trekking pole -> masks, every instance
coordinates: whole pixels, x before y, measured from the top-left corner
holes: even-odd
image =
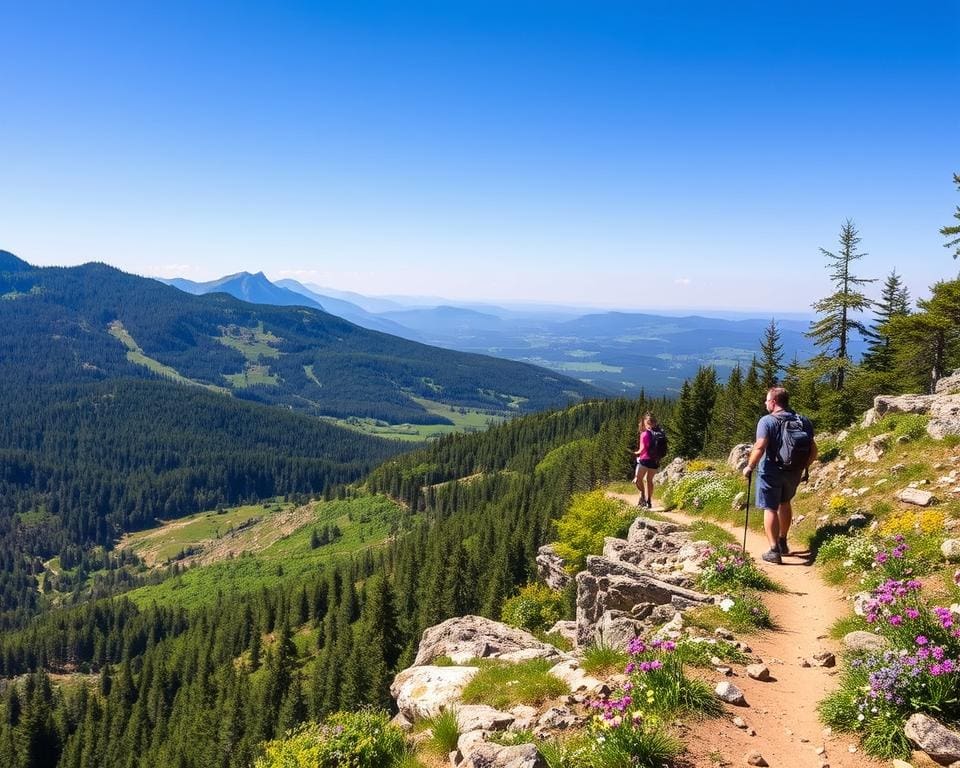
[[[750,500],[753,471],[748,476],[748,484],[746,502],[745,514],[744,533],[742,551],[745,555],[747,533],[749,514]]]

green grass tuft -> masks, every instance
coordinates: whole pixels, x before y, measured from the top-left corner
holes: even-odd
[[[581,667],[586,673],[596,676],[622,672],[629,659],[628,655],[625,651],[602,645],[592,645],[585,650],[581,661]]]
[[[553,666],[553,662],[541,658],[513,664],[485,660],[480,662],[481,669],[466,686],[463,691],[462,700],[468,704],[484,704],[503,710],[519,704],[539,705],[550,699],[569,693],[569,688],[564,682],[549,674],[548,670]]]

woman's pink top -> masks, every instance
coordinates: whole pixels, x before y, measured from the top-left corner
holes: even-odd
[[[651,438],[649,430],[642,430],[639,441],[639,447],[640,453],[637,455],[639,460],[649,461],[651,459],[649,451]]]

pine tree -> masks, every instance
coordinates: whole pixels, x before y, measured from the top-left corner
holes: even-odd
[[[839,254],[820,248],[831,271],[831,279],[836,290],[830,295],[814,303],[813,308],[822,317],[811,324],[811,329],[807,334],[823,352],[817,358],[818,367],[830,378],[833,389],[839,392],[843,389],[847,373],[853,365],[849,353],[850,334],[855,330],[862,336],[866,336],[868,332],[864,324],[852,315],[870,308],[871,301],[856,288],[874,280],[856,277],[851,273],[852,262],[866,255],[858,251],[860,237],[852,221],[848,219],[841,228]]]
[[[868,349],[863,358],[862,365],[869,370],[879,372],[889,371],[892,366],[893,358],[889,336],[886,331],[886,325],[893,317],[909,314],[909,293],[900,276],[893,270],[886,278],[879,301],[874,305],[874,322],[868,334],[872,340]]]
[[[918,311],[912,314],[893,317],[886,327],[894,352],[894,374],[901,387],[914,391],[932,391],[937,380],[952,368],[960,363],[960,280],[934,284],[930,298],[918,301]]]
[[[714,406],[705,451],[708,456],[725,456],[735,444],[750,438],[750,434],[743,436],[738,417],[743,397],[743,378],[739,364],[732,369],[725,385],[718,387],[716,402]]]
[[[760,365],[760,380],[765,390],[778,385],[780,372],[784,369],[782,364],[783,356],[783,346],[781,342],[781,335],[774,318],[770,322],[765,331],[760,343],[761,358]]]
[[[943,246],[954,249],[953,258],[956,259],[960,256],[960,225],[949,225],[941,228],[940,233],[945,237],[950,238]],[[952,178],[960,191],[960,174],[954,174]],[[960,220],[960,206],[957,207],[953,215],[955,219]]]

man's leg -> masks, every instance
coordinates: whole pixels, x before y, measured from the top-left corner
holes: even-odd
[[[778,516],[778,511],[773,509],[764,509],[764,527],[766,536],[771,549],[777,548],[777,543],[780,536],[780,522]]]
[[[789,500],[781,503],[777,511],[778,524],[779,530],[779,539],[785,542],[790,527],[792,522],[792,504]]]

